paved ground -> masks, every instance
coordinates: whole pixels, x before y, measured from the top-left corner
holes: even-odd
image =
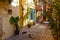
[[[48,25],[44,24],[35,24],[37,25],[30,27],[32,28],[26,28],[28,27],[23,28],[20,30],[20,34],[18,35],[13,36],[6,39],[7,40],[53,40],[53,38],[49,29]],[[32,38],[29,38],[28,34],[31,34]],[[23,34],[22,33],[22,32],[28,32]]]

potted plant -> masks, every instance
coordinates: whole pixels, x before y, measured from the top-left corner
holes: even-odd
[[[31,24],[29,22],[28,27],[29,28],[31,28]]]
[[[14,25],[15,27],[15,31],[14,31],[16,35],[18,35],[20,30],[19,29],[18,20],[19,22],[19,16],[15,17],[11,16],[10,19],[10,23]]]

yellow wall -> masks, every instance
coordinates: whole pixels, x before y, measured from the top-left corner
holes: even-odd
[[[24,16],[23,15],[22,4],[22,0],[19,0],[19,5],[20,3],[19,7],[20,11],[20,17]],[[22,21],[23,23],[23,19],[21,17],[20,22],[20,27],[24,26],[23,25]]]
[[[31,18],[29,18],[27,19],[28,15],[27,15],[27,6],[29,6],[30,7],[31,5],[27,4],[27,0],[20,0],[19,4],[20,4],[20,18],[21,16],[24,16],[20,19],[20,25],[22,27],[26,26],[28,23],[26,21]],[[22,9],[22,8],[24,8]],[[29,20],[29,21],[31,21]],[[24,10],[23,10],[24,9]]]
[[[27,24],[25,24],[26,16],[25,15],[26,15],[26,12],[27,10],[25,8],[27,7],[26,0],[20,0],[19,4],[20,4],[20,18],[21,16],[24,16],[20,19],[20,26],[22,27]],[[22,9],[22,7],[26,7],[24,8],[25,10]],[[24,5],[22,6],[22,5]],[[25,11],[25,12],[24,12]],[[24,15],[25,14],[25,15]]]
[[[23,14],[23,18],[24,16],[23,21],[23,26],[24,26],[28,25],[26,24],[27,14],[27,0],[22,0],[22,3],[24,7]]]

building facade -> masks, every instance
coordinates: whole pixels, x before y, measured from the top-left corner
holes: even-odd
[[[1,32],[0,38],[3,40],[13,35],[14,33],[14,28],[10,23],[9,21],[11,16],[15,16],[13,17],[19,16],[19,6],[17,6],[15,7],[8,3],[10,2],[7,0],[2,1],[4,0],[0,0],[0,34]],[[10,13],[9,11],[10,9]]]

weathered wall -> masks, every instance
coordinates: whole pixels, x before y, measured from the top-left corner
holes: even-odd
[[[13,35],[14,31],[14,27],[10,25],[12,24],[9,23],[9,20],[11,16],[11,15],[8,14],[8,11],[5,11],[5,9],[0,10],[4,12],[1,13],[7,13],[3,15],[1,15],[0,16],[2,16],[2,21],[3,33],[2,39],[8,38],[9,37]],[[12,7],[10,4],[9,9],[13,10],[12,11],[12,15],[15,16],[19,16],[19,7],[18,6],[16,7]]]

